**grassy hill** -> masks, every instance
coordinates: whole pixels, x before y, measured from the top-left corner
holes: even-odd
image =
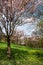
[[[0,43],[0,65],[43,65],[43,49],[39,48],[38,49],[36,48],[31,48],[24,46],[11,44],[11,51],[12,51],[11,55],[11,59],[8,59],[7,56],[6,52],[7,48],[7,45],[4,43]]]

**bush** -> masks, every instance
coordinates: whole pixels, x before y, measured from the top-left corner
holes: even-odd
[[[25,45],[30,47],[37,48],[43,48],[43,38],[41,38],[37,41],[25,40]]]

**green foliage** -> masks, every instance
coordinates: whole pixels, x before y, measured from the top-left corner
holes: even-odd
[[[39,35],[43,37],[43,19],[41,20],[40,21],[37,25],[38,27],[37,26],[39,34]]]
[[[43,19],[41,20],[40,21],[38,24],[39,27],[43,28]]]

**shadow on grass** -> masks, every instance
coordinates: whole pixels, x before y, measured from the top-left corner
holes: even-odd
[[[31,56],[29,52],[27,51],[22,50],[18,49],[11,48],[11,56],[10,61],[7,56],[7,55],[6,51],[7,53],[7,49],[5,48],[6,49],[1,49],[0,47],[0,64],[2,63],[1,60],[4,62],[5,60],[6,62],[6,64],[2,64],[3,65],[8,65],[8,62],[12,63],[12,62],[14,63],[9,65],[18,65],[17,62],[18,59],[19,61],[25,59],[27,61],[26,59],[30,60],[27,58],[30,56]],[[35,55],[38,59],[43,61],[43,57],[42,59],[43,55],[43,53],[41,53],[37,51],[38,52],[36,52],[31,55]],[[34,58],[34,57],[33,56],[33,58]]]
[[[38,59],[38,60],[43,62],[43,51],[37,51],[35,54]]]
[[[12,47],[12,58],[13,60],[15,55],[15,58],[20,59],[26,58],[29,54],[27,51],[20,50],[18,49],[13,49]]]
[[[27,58],[29,54],[27,53],[29,52],[17,49],[13,49],[12,47],[11,52],[11,56],[10,60],[8,59],[7,55],[6,51],[7,53],[7,49],[6,48],[4,49],[0,49],[0,62],[1,60],[6,61],[4,60],[8,61],[13,61],[14,65],[18,65],[16,64],[16,60],[25,59]]]

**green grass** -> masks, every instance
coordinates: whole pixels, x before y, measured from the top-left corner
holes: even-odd
[[[11,55],[11,59],[8,59],[6,51],[7,51],[7,45],[4,43],[0,43],[0,65],[43,65],[43,49],[39,48],[40,49],[35,48],[31,48],[24,46],[17,45],[11,44],[11,53],[12,51]]]

